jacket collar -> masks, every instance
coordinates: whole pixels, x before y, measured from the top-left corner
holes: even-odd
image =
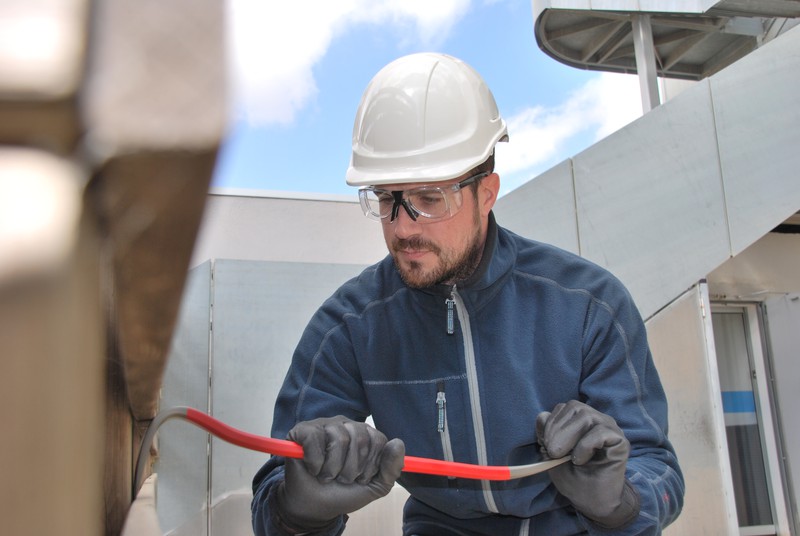
[[[514,253],[509,250],[510,243],[506,232],[497,225],[494,214],[490,211],[488,223],[487,235],[481,260],[478,266],[471,276],[464,280],[457,281],[455,285],[461,295],[475,291],[479,291],[490,287],[508,273],[513,263]],[[453,285],[445,284],[439,284],[422,290],[424,292],[441,296],[449,296],[453,289]]]
[[[470,288],[476,286],[486,275],[492,260],[495,254],[495,248],[497,240],[497,226],[493,212],[490,212],[488,218],[487,234],[480,263],[470,277],[464,280],[456,282],[457,288]]]

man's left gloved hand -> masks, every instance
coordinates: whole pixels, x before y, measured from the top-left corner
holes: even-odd
[[[322,532],[341,515],[350,513],[389,493],[403,468],[405,448],[400,438],[387,441],[385,435],[365,423],[339,416],[330,418],[320,418],[299,423],[288,432],[287,439],[303,445],[304,459],[287,458],[285,462],[285,479],[275,489],[273,520],[285,532],[292,534]]]
[[[538,440],[544,454],[550,458],[559,458],[571,453],[572,463],[565,463],[548,471],[552,480],[559,492],[567,498],[579,512],[606,528],[619,528],[638,516],[640,505],[639,494],[625,477],[626,464],[630,450],[630,444],[613,418],[579,401],[572,400],[558,405],[550,412],[542,412],[536,418],[536,429]]]

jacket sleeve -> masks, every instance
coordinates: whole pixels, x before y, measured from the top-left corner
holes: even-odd
[[[342,415],[354,420],[364,421],[369,414],[354,357],[347,327],[344,321],[338,321],[345,315],[337,314],[336,302],[329,300],[312,318],[305,330],[296,349],[275,405],[271,436],[284,438],[295,424],[316,418]],[[284,479],[284,461],[282,457],[273,456],[254,476],[251,508],[253,529],[256,536],[282,536],[289,534],[277,527],[274,518],[270,514],[270,497],[276,485]],[[344,531],[347,516],[341,516],[329,531],[314,536],[336,536]]]
[[[683,505],[684,479],[674,450],[667,436],[668,426],[667,400],[650,352],[644,324],[629,294],[620,285],[613,299],[593,300],[585,325],[584,350],[584,366],[580,391],[582,401],[614,418],[630,442],[631,448],[625,476],[639,493],[641,502],[640,515],[625,527],[614,531],[615,535],[658,535],[670,523],[676,519]],[[584,518],[589,534],[609,534],[605,530]]]
[[[270,512],[271,496],[277,484],[283,480],[283,461],[281,457],[274,456],[258,471],[253,481],[253,498],[251,503],[252,523],[255,536],[285,536],[292,533],[280,530]],[[327,532],[316,532],[314,536],[340,536],[344,531],[347,516],[341,516]]]

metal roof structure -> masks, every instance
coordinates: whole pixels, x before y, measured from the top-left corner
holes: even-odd
[[[687,0],[681,1],[609,0],[533,0],[535,36],[539,47],[556,60],[576,68],[634,74],[639,73],[636,55],[636,37],[642,21],[646,23],[644,37],[646,43],[652,35],[652,51],[658,76],[690,80],[701,80],[731,64],[772,38],[798,23],[794,18],[800,17],[800,0],[727,0],[717,1]]]

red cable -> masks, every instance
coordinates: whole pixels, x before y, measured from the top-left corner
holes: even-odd
[[[256,451],[292,458],[302,458],[304,453],[302,446],[294,442],[260,436],[238,430],[206,414],[191,408],[187,408],[186,418],[217,437],[235,445]]]
[[[485,466],[410,456],[405,456],[405,460],[403,471],[410,472],[472,479],[489,480],[511,480],[511,474],[509,466]]]
[[[206,414],[191,408],[186,409],[186,418],[190,421],[223,440],[238,446],[261,452],[292,458],[303,458],[302,446],[292,441],[269,438],[252,434],[238,430]],[[403,471],[407,472],[485,480],[508,480],[512,478],[510,468],[506,466],[485,466],[409,456],[405,456]]]

